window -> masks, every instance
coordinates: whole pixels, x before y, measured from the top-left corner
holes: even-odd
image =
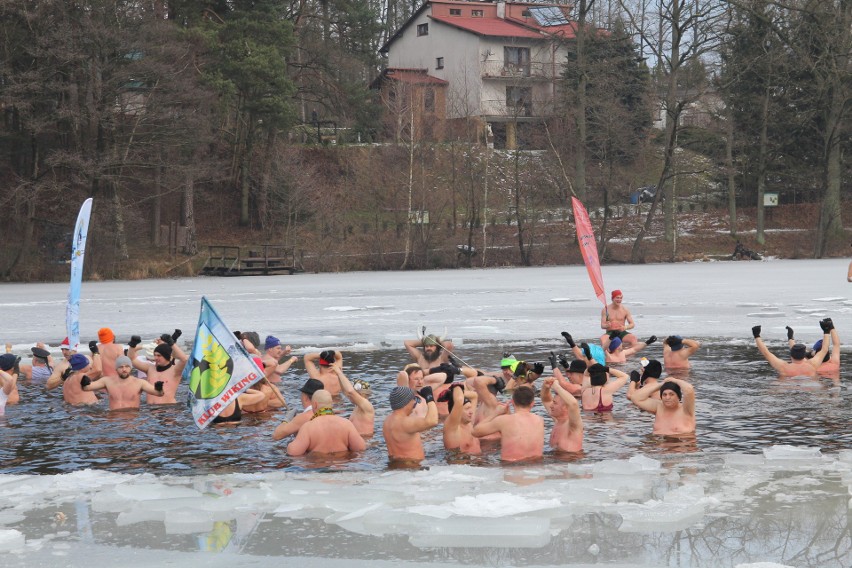
[[[442,57],[437,57],[436,59],[436,63],[435,68],[438,69],[443,69],[444,67],[444,58]]]
[[[461,16],[461,9],[452,9],[451,7],[450,11],[450,15],[453,16]]]
[[[530,76],[530,49],[527,47],[514,47],[504,46],[504,75],[513,76]]]
[[[514,116],[532,116],[532,89],[527,87],[506,86],[506,97],[507,113]]]
[[[425,112],[430,113],[434,113],[435,109],[435,94],[434,89],[430,88],[426,88],[424,92],[424,108]]]
[[[428,23],[424,23],[422,24],[418,24],[417,27],[417,36],[423,36],[428,35],[429,32],[428,27]]]
[[[483,17],[484,15],[484,11],[482,10],[472,10],[471,14],[473,18],[474,17]]]

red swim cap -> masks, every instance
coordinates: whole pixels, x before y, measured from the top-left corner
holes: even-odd
[[[612,291],[611,296],[613,299],[618,296],[623,296],[622,291],[617,289]]]

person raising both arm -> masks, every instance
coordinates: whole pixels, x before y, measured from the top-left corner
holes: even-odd
[[[840,361],[841,345],[838,333],[830,317],[820,321],[821,326],[830,324],[830,328],[831,346],[829,352],[822,359],[817,369],[817,373],[821,376],[837,377],[840,370]],[[823,340],[819,339],[808,352],[807,357],[813,359],[818,352],[822,351]],[[787,326],[788,344],[792,350],[796,343],[794,336],[794,331],[791,327]]]
[[[691,367],[688,358],[696,352],[700,347],[700,343],[691,339],[686,339],[678,335],[671,335],[664,340],[663,345],[663,361],[667,370],[682,369],[687,369]]]
[[[821,320],[820,325],[824,334],[821,349],[812,359],[806,359],[807,349],[804,344],[795,344],[790,350],[791,361],[783,361],[769,351],[761,337],[762,325],[752,327],[752,332],[759,351],[771,366],[783,376],[787,377],[800,376],[806,376],[813,377],[817,376],[817,370],[828,350],[830,338],[830,332],[833,328],[832,320]]]
[[[673,436],[689,434],[694,434],[696,421],[695,414],[695,395],[693,386],[688,382],[670,377],[665,382],[655,384],[650,388],[637,390],[632,397],[633,404],[645,411],[655,415],[655,420],[653,430],[654,434]],[[656,392],[660,392],[660,399],[651,398]]]
[[[480,438],[499,432],[501,441],[501,460],[509,462],[538,459],[542,458],[544,442],[544,419],[530,411],[535,400],[535,393],[531,387],[523,385],[516,388],[512,394],[512,404],[515,413],[509,413],[509,404],[500,404],[499,413],[480,422],[473,428],[473,435]]]
[[[390,461],[414,466],[425,458],[421,436],[421,432],[431,429],[438,424],[438,410],[433,396],[431,387],[423,387],[420,392],[427,406],[426,416],[414,416],[413,411],[418,401],[413,390],[404,386],[396,386],[391,390],[389,398],[392,411],[385,419],[382,428],[388,454]]]
[[[448,406],[449,413],[443,425],[443,435],[444,447],[448,450],[456,450],[468,454],[481,454],[480,440],[473,435],[473,423],[477,406],[477,395],[475,391],[467,388],[463,383],[454,383],[442,395]]]
[[[356,379],[356,385],[354,385],[343,372],[341,365],[336,362],[330,367],[339,380],[340,388],[343,393],[355,407],[349,419],[361,436],[370,437],[374,435],[374,427],[375,411],[373,406],[369,400],[365,396],[370,390],[369,384],[365,382]]]

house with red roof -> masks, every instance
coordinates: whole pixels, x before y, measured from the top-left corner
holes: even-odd
[[[388,58],[384,76],[416,70],[424,90],[437,89],[441,91],[440,103],[444,107],[433,112],[449,120],[460,119],[476,120],[483,133],[492,132],[509,148],[517,147],[518,130],[528,125],[535,127],[553,114],[558,82],[567,53],[565,45],[574,38],[576,24],[569,19],[571,6],[563,5],[497,0],[470,1],[448,0],[426,0],[379,50]],[[424,82],[426,77],[442,82],[432,87]],[[423,96],[424,111],[426,100],[439,101],[430,95],[429,99]]]

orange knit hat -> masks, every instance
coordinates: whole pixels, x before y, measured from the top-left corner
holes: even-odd
[[[113,331],[109,328],[105,327],[98,330],[98,336],[100,344],[105,344],[112,343],[115,338]]]

